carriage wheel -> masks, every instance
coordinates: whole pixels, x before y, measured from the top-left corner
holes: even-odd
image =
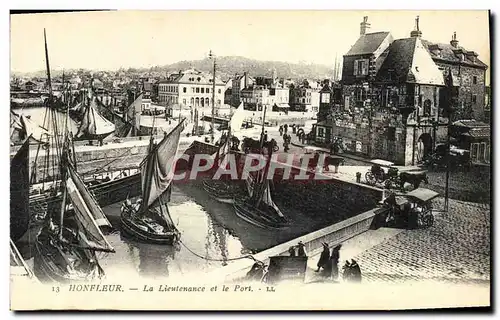
[[[370,185],[372,185],[372,186],[376,184],[376,177],[370,172],[372,171],[368,171],[365,175],[366,182]]]
[[[273,147],[273,152],[275,152],[279,151],[279,147],[280,146],[276,145],[274,146]]]
[[[434,221],[434,216],[431,214],[429,214],[425,216],[423,220],[424,220],[424,225],[428,227],[431,227],[433,225]]]

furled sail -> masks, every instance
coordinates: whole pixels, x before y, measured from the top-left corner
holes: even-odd
[[[49,133],[48,131],[32,121],[32,120],[28,118],[23,114],[20,115],[11,110],[11,121],[10,134],[11,139],[15,131],[19,132],[22,139],[26,138],[30,136],[37,141],[44,141],[46,137]]]
[[[242,101],[241,103],[238,107],[233,114],[229,123],[229,128],[230,128],[232,132],[236,132],[240,131],[244,121],[245,117],[245,113]]]
[[[108,135],[115,131],[115,125],[103,117],[97,110],[95,98],[92,98],[88,107],[86,110],[78,132],[76,136],[79,137],[87,135],[92,136],[103,136]]]
[[[11,237],[14,241],[20,238],[28,230],[29,224],[29,139],[27,139],[11,161],[10,170],[10,229]]]
[[[82,197],[90,210],[96,223],[100,227],[107,227],[112,228],[111,224],[105,215],[103,211],[92,194],[89,192],[81,178],[75,171],[71,166],[68,172],[72,179],[74,183],[78,188],[81,192]]]
[[[160,141],[158,145],[154,146],[146,158],[141,165],[143,204],[147,208],[155,206],[160,198],[168,189],[173,179],[173,173],[175,162],[175,158],[178,149],[181,133],[184,128],[184,121],[182,121],[167,135]]]
[[[98,226],[103,225],[107,219],[104,221],[105,218],[102,210],[92,198],[87,189],[79,178],[78,175],[70,165],[68,165],[68,176],[66,182],[66,187],[69,198],[73,206],[75,213],[75,218],[79,226],[78,231],[79,240],[82,247],[100,251],[114,252],[113,248],[108,242]],[[96,219],[93,217],[100,217]]]
[[[267,179],[265,180],[263,188],[264,188],[262,196],[262,202],[273,208],[280,217],[285,217],[277,206],[272,199],[271,193],[269,180]]]
[[[126,114],[126,120],[134,126],[138,131],[140,128],[140,118],[142,110],[142,92],[132,103],[127,109]]]

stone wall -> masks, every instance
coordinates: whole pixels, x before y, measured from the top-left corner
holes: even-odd
[[[469,66],[451,64],[435,61],[438,66],[444,69],[443,71],[446,75],[450,67],[453,74],[460,81],[459,94],[459,105],[455,119],[465,119],[472,118],[480,121],[484,121],[486,116],[485,111],[485,70],[478,68],[469,67]],[[472,115],[468,114],[467,109],[469,104],[472,110]],[[476,103],[472,103],[472,95],[476,95]],[[477,80],[476,84],[473,83],[473,77],[476,76]]]

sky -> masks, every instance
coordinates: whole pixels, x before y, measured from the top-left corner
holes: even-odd
[[[448,43],[455,31],[461,46],[477,52],[482,61],[490,66],[489,29],[488,11],[482,11],[278,11],[119,11],[11,15],[11,72],[31,72],[45,69],[43,37],[43,29],[46,27],[51,69],[84,68],[102,70],[114,70],[119,68],[160,66],[183,60],[196,60],[206,58],[210,49],[218,56],[241,56],[260,60],[319,63],[333,66],[336,54],[340,57],[347,52],[359,36],[360,23],[364,16],[368,16],[368,22],[372,24],[369,32],[390,31],[395,39],[408,37],[415,25],[415,16],[420,15],[420,28],[424,39],[434,42]]]

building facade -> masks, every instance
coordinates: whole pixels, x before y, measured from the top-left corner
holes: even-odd
[[[319,86],[315,83],[311,83],[307,80],[304,80],[300,85],[296,86],[292,85],[289,90],[289,99],[290,111],[307,112],[314,112],[315,114],[319,112],[320,95],[319,90]]]
[[[242,102],[242,98],[241,91],[254,83],[254,79],[252,77],[248,76],[247,72],[243,72],[245,73],[241,75],[236,74],[234,78],[232,80],[231,101],[231,105],[234,107],[238,107],[241,102]]]
[[[190,69],[171,75],[165,80],[161,80],[158,84],[158,99],[160,104],[172,108],[176,107],[203,108],[211,108],[214,102],[212,100],[213,80],[213,76],[194,69]],[[215,108],[222,106],[224,99],[225,84],[221,80],[216,78],[215,87]]]

